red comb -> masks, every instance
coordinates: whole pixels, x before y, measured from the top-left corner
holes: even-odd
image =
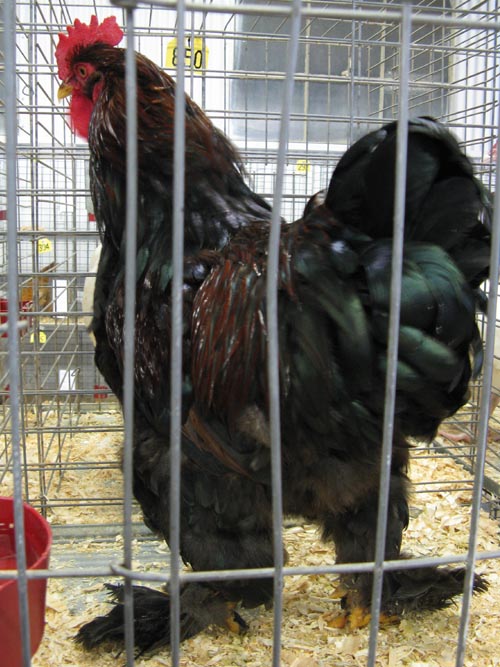
[[[73,26],[67,26],[68,36],[63,33],[59,33],[59,41],[56,48],[55,54],[58,66],[58,73],[60,78],[64,80],[70,75],[70,68],[68,62],[71,58],[75,49],[98,43],[103,43],[112,46],[116,46],[121,40],[124,33],[118,25],[115,16],[106,17],[100,25],[96,16],[92,15],[89,26],[76,19]]]

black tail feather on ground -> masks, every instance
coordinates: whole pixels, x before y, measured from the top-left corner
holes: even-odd
[[[243,631],[247,629],[245,621],[234,611],[233,606],[208,587],[200,584],[187,584],[181,591],[180,637],[181,641],[197,634],[209,625],[219,625]],[[170,598],[167,594],[157,590],[141,586],[133,586],[134,614],[134,630],[135,644],[140,654],[170,644]],[[124,587],[120,585],[106,584],[114,605],[108,614],[97,617],[80,628],[74,640],[88,650],[108,641],[122,643],[125,635],[124,608]]]
[[[390,614],[399,614],[410,611],[443,609],[453,603],[453,599],[463,592],[466,573],[466,569],[462,567],[453,568],[447,567],[425,567],[421,568],[390,571],[384,575],[384,594],[387,599],[383,603],[384,611]],[[488,587],[488,581],[482,576],[475,573],[473,587],[474,592],[485,592]]]

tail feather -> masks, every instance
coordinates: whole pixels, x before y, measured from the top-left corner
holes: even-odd
[[[442,124],[430,118],[422,117],[409,121],[406,184],[405,219],[405,239],[413,241],[421,241],[438,245],[451,255],[471,286],[475,288],[487,277],[489,261],[489,240],[491,229],[492,198],[479,180],[474,177],[472,165],[454,137]],[[392,123],[358,140],[344,155],[334,171],[324,203],[343,224],[356,228],[375,239],[392,238],[396,171],[396,145],[397,123]]]
[[[170,629],[170,600],[168,596],[159,591],[140,586],[133,586],[134,606],[134,629],[136,645],[140,653],[169,643]],[[88,650],[100,644],[108,641],[115,642],[122,642],[125,635],[124,604],[124,587],[120,585],[105,584],[114,605],[108,614],[97,617],[80,628],[74,640]]]
[[[392,614],[399,614],[403,612],[423,610],[437,610],[442,609],[452,604],[454,598],[463,592],[466,572],[465,568],[427,567],[408,570],[398,570],[387,572],[384,576],[384,585],[385,589],[383,607],[385,612]],[[488,581],[482,576],[475,573],[473,586],[474,592],[485,592],[488,587]]]
[[[170,643],[170,596],[160,591],[141,586],[133,586],[134,624],[135,645],[139,650],[139,655]],[[208,587],[198,584],[191,584],[184,587],[181,592],[180,637],[182,641],[197,634],[211,624],[227,625],[228,614],[232,614],[232,619],[244,630],[247,625],[236,612],[230,610],[226,601]],[[122,643],[125,635],[124,604],[124,587],[120,585],[105,584],[114,605],[108,614],[97,617],[80,628],[74,640],[88,650],[108,641]]]

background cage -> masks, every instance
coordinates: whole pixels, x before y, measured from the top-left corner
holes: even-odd
[[[65,121],[65,109],[55,102],[58,83],[53,53],[58,32],[77,18],[87,21],[93,12],[101,18],[114,13],[125,26],[126,11],[105,2],[63,1],[5,2],[4,13],[15,4],[15,100],[4,95],[6,70],[2,71],[0,134],[7,144],[5,114],[15,110],[17,121],[15,164],[2,151],[1,172],[16,171],[17,267],[7,260],[7,190],[0,191],[0,307],[4,324],[8,305],[7,271],[16,272],[19,280],[20,364],[21,469],[23,497],[46,515],[53,527],[55,538],[52,569],[53,607],[69,613],[77,627],[90,603],[83,593],[97,588],[95,577],[110,576],[109,562],[121,560],[123,495],[120,450],[123,426],[117,403],[93,365],[93,346],[85,327],[90,313],[81,310],[85,280],[89,275],[98,236],[88,193],[86,144],[74,138]],[[289,143],[285,162],[282,214],[289,221],[299,217],[309,196],[327,185],[331,172],[347,146],[366,132],[398,116],[402,50],[401,4],[393,2],[323,2],[303,1],[294,92],[289,122]],[[277,155],[291,25],[291,1],[198,2],[186,14],[185,70],[186,90],[237,145],[254,189],[271,201],[276,185]],[[457,134],[486,186],[495,191],[499,83],[498,12],[494,1],[426,0],[413,4],[408,87],[409,114],[437,116]],[[470,402],[451,426],[472,436],[468,443],[439,438],[431,447],[414,447],[423,471],[415,480],[414,514],[448,499],[469,506],[475,473],[481,382],[474,385]],[[178,51],[176,2],[141,3],[134,11],[135,48],[175,73]],[[13,465],[12,406],[8,366],[12,343],[4,330],[0,339],[0,486],[2,496],[11,494]],[[498,415],[491,415],[482,500],[485,512],[497,518],[500,500],[500,448],[494,437],[500,434]],[[148,536],[137,511],[133,513],[134,555],[139,565],[157,571],[166,567],[166,549]],[[396,664],[406,664],[391,635],[379,650]],[[342,653],[344,664],[365,664],[364,643]],[[293,535],[310,533],[309,527],[291,522],[285,532],[293,543]],[[483,569],[497,582],[499,561],[489,560]],[[314,564],[334,560],[318,548],[316,561],[306,561],[315,576]],[[241,657],[233,645],[230,661],[250,663],[246,646]],[[498,544],[498,530],[493,522],[486,527],[493,544]],[[60,657],[74,662],[85,657],[68,654],[69,640]],[[413,539],[428,540],[415,531],[428,529],[416,519]],[[432,652],[422,651],[422,664],[432,664]],[[43,648],[32,664],[44,665]],[[478,649],[473,650],[473,664],[481,664]],[[0,50],[5,51],[5,34],[0,32]],[[169,664],[166,655],[150,664]],[[477,602],[484,615],[489,605]],[[341,638],[331,642],[338,652]],[[295,654],[282,664],[294,664]],[[298,559],[307,557],[297,546]]]

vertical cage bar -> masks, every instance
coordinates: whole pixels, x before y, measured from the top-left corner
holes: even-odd
[[[349,117],[348,132],[348,145],[353,144],[354,116],[354,110],[355,102],[354,98],[355,94],[355,76],[358,72],[355,73],[356,65],[356,61],[355,54],[357,54],[356,41],[357,21],[352,19],[351,24],[350,57],[350,67],[349,64],[349,51],[348,54],[348,72],[349,76],[348,91],[348,113]],[[356,9],[356,1],[353,0],[351,8]]]
[[[400,60],[399,105],[396,156],[396,172],[391,277],[390,309],[388,339],[388,363],[385,392],[382,452],[377,522],[374,577],[373,581],[368,659],[367,663],[368,667],[375,667],[379,621],[382,598],[385,549],[389,501],[395,402],[396,394],[401,291],[404,231],[405,195],[408,131],[410,52],[412,21],[411,1],[405,0],[402,6]]]
[[[267,358],[267,366],[269,389],[269,404],[270,418],[273,531],[274,579],[273,667],[279,667],[281,655],[281,637],[283,574],[284,563],[282,525],[283,517],[281,459],[279,359],[278,312],[278,279],[281,219],[280,215],[284,185],[284,176],[290,126],[290,116],[294,87],[294,79],[298,53],[301,18],[301,0],[294,0],[292,8],[290,36],[285,86],[280,128],[275,189],[273,200],[273,208],[269,241],[268,268],[266,279],[266,308],[268,335]]]
[[[42,513],[46,516],[47,510],[47,478],[44,464],[44,435],[41,429],[37,436],[37,454],[40,465],[38,475],[40,490],[37,500],[41,506]],[[39,174],[38,151],[35,147],[39,147],[38,124],[37,111],[29,114],[30,132],[34,145],[33,158],[30,162],[30,180],[34,192],[39,189]],[[28,59],[33,65],[28,74],[29,105],[34,109],[38,109],[38,93],[36,83],[36,67],[37,53],[34,45],[35,35],[30,35],[27,41]],[[42,386],[42,371],[39,352],[39,321],[37,317],[34,323],[33,363],[34,375],[34,385],[38,388]],[[31,227],[33,231],[40,228],[39,214],[36,195],[31,194],[30,198],[31,220]],[[30,400],[37,415],[38,420],[43,424],[43,400],[39,394]],[[39,268],[36,237],[34,235],[31,242],[32,248],[32,271],[38,272]],[[33,3],[29,10],[31,20],[36,24],[37,14],[37,6]],[[38,299],[35,295],[39,292],[35,288],[33,296],[35,309],[38,310]],[[26,474],[25,486],[26,496],[29,503],[29,486]],[[23,422],[26,426],[26,410],[23,408]],[[34,287],[39,283],[37,278]],[[26,462],[26,452],[24,456]]]
[[[136,291],[137,197],[138,193],[137,172],[138,149],[137,142],[137,86],[136,63],[134,48],[134,6],[126,9],[126,28],[127,42],[125,56],[126,69],[125,76],[126,98],[126,175],[127,181],[126,204],[125,293],[124,339],[124,383],[123,404],[125,435],[123,469],[124,467],[124,566],[130,570],[132,566],[132,521],[133,475],[134,411],[135,317]],[[125,642],[127,667],[134,666],[134,618],[132,581],[128,576],[125,580],[124,603]]]
[[[179,0],[177,7],[177,47],[178,58],[176,70],[176,85],[174,119],[173,219],[172,240],[172,312],[171,345],[170,460],[170,548],[171,552],[170,605],[171,661],[172,667],[178,667],[180,659],[180,582],[179,577],[180,563],[180,508],[181,462],[182,376],[183,306],[183,293],[184,212],[185,168],[185,96],[184,92],[185,80],[185,5],[184,0]]]
[[[487,312],[487,320],[485,350],[485,360],[483,370],[483,384],[480,400],[480,412],[477,445],[474,466],[474,479],[466,570],[457,646],[456,667],[463,667],[464,661],[470,616],[470,609],[472,597],[474,578],[474,569],[477,552],[477,541],[483,489],[484,468],[486,455],[488,427],[489,405],[492,383],[493,363],[495,340],[497,298],[498,292],[498,271],[500,259],[500,208],[498,204],[498,196],[495,196],[489,278],[490,283],[489,300]],[[496,167],[496,174],[498,179],[500,163],[500,155],[497,150]],[[498,125],[500,129],[500,117]]]
[[[17,99],[16,78],[16,0],[7,0],[4,10],[5,46],[5,98],[6,102],[5,115],[7,179],[7,214],[8,224],[7,233],[8,267],[7,272],[9,372],[11,411],[12,464],[14,495],[14,521],[16,557],[18,574],[17,578],[23,667],[29,667],[31,663],[29,608],[22,480],[21,443],[20,413],[21,407],[20,384],[20,361],[18,315],[18,280],[17,219],[17,122],[16,103]]]

